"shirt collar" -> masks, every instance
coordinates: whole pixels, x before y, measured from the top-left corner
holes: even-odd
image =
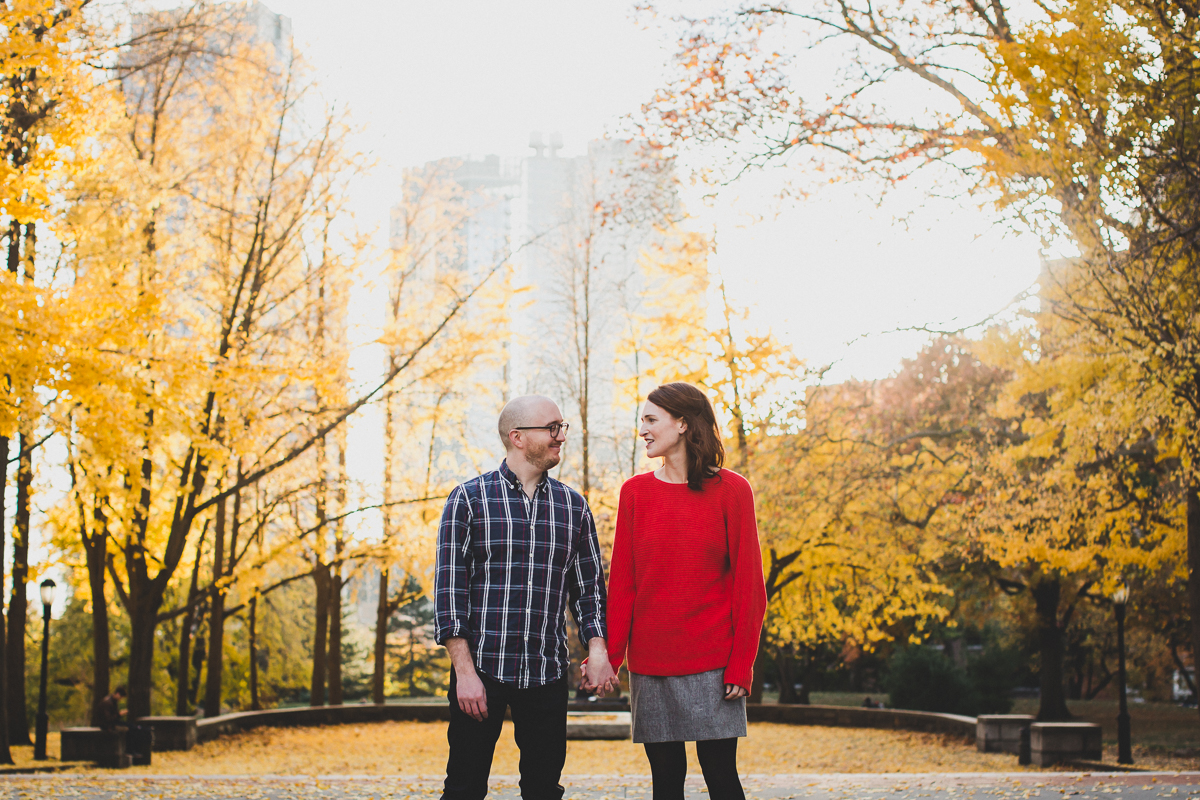
[[[509,468],[506,459],[501,463],[498,471],[504,481],[511,489],[524,492],[523,486],[519,477]],[[548,472],[544,472],[534,493],[540,492],[547,488],[549,484],[549,477]]]

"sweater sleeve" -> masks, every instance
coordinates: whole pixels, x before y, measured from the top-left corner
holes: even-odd
[[[609,658],[614,670],[619,669],[626,657],[631,628],[635,593],[632,545],[633,505],[633,493],[627,481],[620,494],[612,557],[609,572],[607,627],[608,635],[607,645]]]
[[[753,492],[748,483],[739,480],[739,484],[729,496],[729,506],[725,509],[730,563],[734,580],[732,613],[734,626],[731,654],[724,675],[724,682],[751,689],[753,666],[759,647],[761,630],[765,614],[766,598],[761,549],[755,516]]]

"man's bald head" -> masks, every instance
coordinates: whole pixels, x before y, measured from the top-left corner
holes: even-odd
[[[509,433],[513,430],[520,427],[545,425],[562,417],[556,403],[548,397],[540,395],[525,395],[511,400],[504,406],[499,417],[498,431],[507,453],[513,446]]]

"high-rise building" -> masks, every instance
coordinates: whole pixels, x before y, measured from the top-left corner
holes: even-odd
[[[461,230],[462,266],[477,275],[504,258],[512,265],[514,293],[508,307],[508,330],[498,332],[504,343],[502,363],[489,364],[489,380],[503,387],[503,397],[486,399],[496,408],[478,408],[476,416],[487,422],[473,435],[499,458],[501,448],[493,428],[498,402],[519,394],[542,393],[558,401],[572,429],[562,474],[582,488],[593,488],[618,469],[618,453],[628,449],[635,409],[618,409],[616,388],[621,372],[621,342],[637,304],[641,283],[637,257],[656,235],[656,226],[677,208],[669,168],[644,154],[636,143],[616,140],[592,141],[583,155],[562,156],[562,135],[552,134],[547,138],[536,132],[530,136],[531,155],[508,161],[494,155],[457,162],[452,174],[475,210]],[[393,236],[398,229],[394,211]],[[584,464],[584,436],[588,460]]]

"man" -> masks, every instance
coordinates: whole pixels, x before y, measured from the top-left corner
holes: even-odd
[[[443,800],[481,800],[488,792],[487,782],[506,707],[511,709],[516,742],[521,751],[520,784],[523,800],[561,800],[564,790],[559,783],[566,756],[567,675],[569,664],[564,613],[569,603],[588,651],[586,687],[601,693],[618,685],[607,655],[604,615],[606,600],[603,570],[593,519],[584,497],[546,474],[559,463],[568,426],[556,404],[544,396],[523,396],[510,401],[501,412],[498,429],[507,454],[499,468],[456,487],[447,500],[438,536],[435,594],[438,642],[445,645],[451,657],[449,755]]]
[[[110,732],[115,731],[120,724],[124,722],[127,711],[120,708],[120,703],[126,696],[126,689],[125,685],[121,685],[101,700],[98,708],[99,726],[102,730]]]

